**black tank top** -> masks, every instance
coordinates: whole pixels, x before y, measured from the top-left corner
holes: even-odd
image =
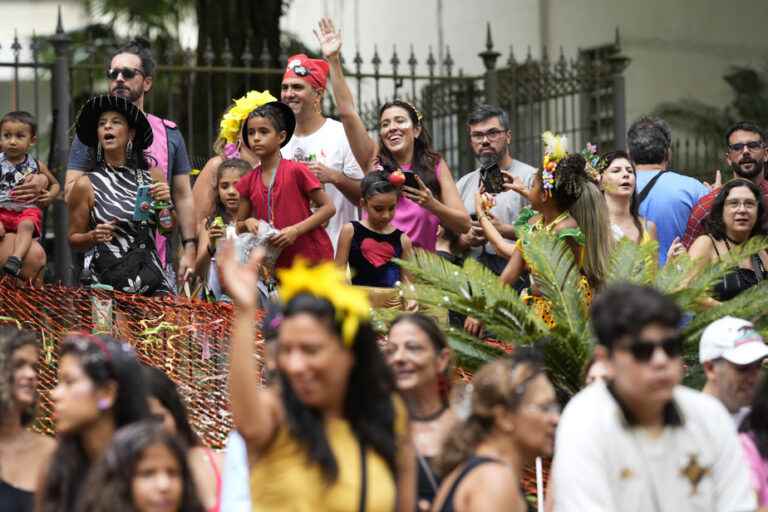
[[[28,512],[32,512],[34,508],[34,493],[17,488],[0,479],[0,511]]]
[[[489,457],[477,456],[473,455],[466,463],[461,471],[452,484],[439,512],[454,512],[454,503],[453,505],[454,496],[459,486],[465,477],[477,467],[487,463],[502,464],[502,462],[497,459]]]
[[[394,287],[395,283],[401,279],[400,267],[392,261],[392,258],[401,258],[403,249],[401,241],[402,231],[396,229],[390,234],[378,233],[367,228],[358,221],[353,221],[352,224],[354,229],[348,261],[353,274],[352,281],[354,285],[389,288]]]

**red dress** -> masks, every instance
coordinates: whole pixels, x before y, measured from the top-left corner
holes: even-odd
[[[306,165],[295,161],[282,159],[278,166],[271,186],[265,186],[261,177],[262,169],[261,164],[239,180],[236,186],[241,196],[249,199],[251,203],[251,217],[267,221],[277,228],[281,229],[302,222],[312,214],[310,207],[310,192],[321,188],[321,183]],[[284,248],[276,263],[277,268],[290,267],[297,255],[311,262],[319,262],[333,259],[333,247],[324,227],[320,226],[298,237],[292,246]]]

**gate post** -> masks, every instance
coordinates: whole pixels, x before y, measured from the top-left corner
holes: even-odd
[[[486,69],[485,78],[485,103],[493,105],[498,105],[498,77],[496,67],[496,62],[501,53],[493,50],[493,43],[491,33],[490,22],[487,21],[486,50],[477,54],[481,58]]]
[[[69,55],[71,40],[64,31],[62,21],[61,7],[59,5],[57,24],[55,34],[50,40],[54,48],[55,58],[52,74],[53,114],[54,124],[53,135],[53,143],[55,150],[53,154],[52,170],[64,189],[66,170],[68,160],[69,146],[68,132],[70,120],[71,101],[70,94],[70,76]],[[73,286],[72,255],[68,239],[68,211],[62,195],[54,200],[54,251],[56,280],[66,286]]]

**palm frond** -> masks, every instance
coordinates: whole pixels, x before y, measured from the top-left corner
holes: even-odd
[[[657,270],[657,261],[658,245],[656,241],[640,244],[634,242],[625,237],[618,241],[614,246],[611,252],[606,282],[610,284],[614,282],[630,282],[641,285],[651,285]]]

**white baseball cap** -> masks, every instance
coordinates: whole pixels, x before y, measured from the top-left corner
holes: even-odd
[[[699,353],[699,359],[701,363],[721,358],[737,365],[748,365],[768,357],[768,347],[761,336],[755,329],[751,322],[730,316],[726,316],[709,324],[703,332],[700,340]]]

